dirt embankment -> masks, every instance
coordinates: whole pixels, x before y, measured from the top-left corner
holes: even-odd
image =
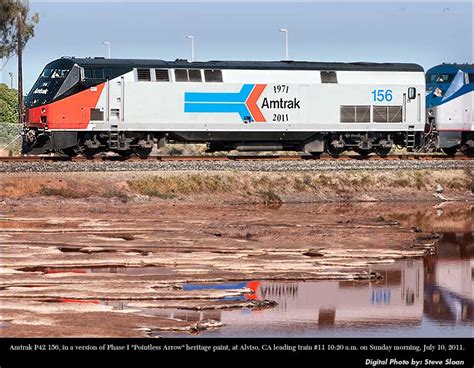
[[[21,198],[31,196],[38,196],[72,198],[89,198],[93,197],[112,198],[117,197],[124,201],[147,198],[166,200],[209,201],[216,203],[225,202],[258,203],[356,201],[464,200],[474,199],[474,177],[473,170],[439,170],[339,171],[306,173],[302,172],[277,173],[263,172],[143,172],[87,173],[17,173],[5,174],[1,181],[0,198]]]

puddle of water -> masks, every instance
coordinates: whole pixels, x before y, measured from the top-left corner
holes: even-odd
[[[130,301],[108,301],[100,300],[54,298],[56,299],[44,299],[40,302],[51,303],[79,303],[100,304],[110,306],[115,310],[138,310],[143,315],[173,319],[194,323],[213,320],[219,322],[221,319],[221,311],[217,310],[192,310],[172,308],[156,308],[150,307],[142,308],[130,306]],[[259,289],[261,283],[257,281],[245,281],[243,282],[208,284],[187,284],[183,285],[183,290],[191,291],[194,290],[230,290],[249,289],[253,292],[239,296],[223,297],[218,299],[224,301],[235,301],[256,300],[255,292]],[[150,332],[150,337],[161,336],[163,331],[152,332]]]
[[[235,282],[207,284],[193,284],[191,283],[182,285],[182,289],[186,291],[201,290],[234,290],[247,288],[255,292],[261,282],[255,281],[243,281],[241,282]]]
[[[241,295],[237,296],[225,296],[218,299],[224,301],[238,301],[253,300],[257,300],[256,292],[260,285],[260,281],[244,281],[242,282],[235,282],[211,284],[185,284],[181,287],[184,291],[203,290],[229,290],[250,289],[251,293]]]
[[[64,247],[59,247],[58,250],[64,253],[83,253],[87,254],[94,253],[115,253],[118,251],[114,250],[108,249],[90,250],[86,248],[82,248]]]
[[[216,321],[220,321],[221,315],[221,311],[215,310],[190,310],[171,308],[138,308],[129,306],[129,301],[101,301],[100,304],[110,306],[117,310],[138,310],[141,315],[178,320],[194,323],[210,320]],[[163,331],[150,331],[150,337],[158,337],[162,336]],[[189,336],[188,332],[183,336]]]
[[[137,253],[143,256],[147,256],[151,253],[145,250],[133,249],[128,249],[124,250],[121,252],[115,249],[92,248],[82,247],[84,248],[70,247],[58,247],[58,250],[64,253],[81,253],[85,254],[102,253],[115,253],[132,254]]]
[[[163,267],[148,266],[150,267],[121,267],[109,268],[107,272],[121,274],[138,276],[139,275],[170,275],[175,273],[174,269]]]
[[[213,319],[224,324],[222,328],[202,332],[199,336],[206,337],[386,337],[471,337],[474,325],[473,273],[474,263],[473,252],[474,242],[472,233],[445,233],[441,235],[436,255],[417,259],[405,259],[389,265],[373,265],[370,271],[379,272],[384,279],[374,282],[325,281],[305,282],[264,282],[256,283],[254,298],[258,300],[269,299],[278,302],[277,307],[261,310],[231,310],[215,311]],[[171,334],[161,333],[162,336],[190,336],[185,334]],[[190,288],[203,288],[203,285],[189,285]]]
[[[9,290],[16,289],[14,290],[22,289],[41,288],[51,288],[56,287],[56,285],[46,284],[18,284],[16,285],[12,285],[5,287],[0,287],[0,291],[3,290]]]
[[[79,299],[72,299],[62,298],[58,298],[56,299],[47,299],[41,300],[41,302],[50,303],[72,303],[91,304],[101,304],[101,301],[97,300]]]
[[[45,274],[54,273],[87,273],[87,269],[77,268],[61,268],[51,267],[36,266],[32,267],[25,267],[16,269],[19,271],[26,272],[41,272]]]
[[[92,274],[95,273],[109,273],[129,275],[137,276],[144,275],[169,275],[174,274],[174,270],[169,268],[153,266],[137,267],[115,266],[112,267],[108,266],[100,266],[84,268],[51,267],[34,266],[36,267],[29,267],[19,268],[18,271],[29,272],[41,272],[45,274],[66,273]]]
[[[474,325],[473,277],[474,259],[474,237],[469,222],[469,213],[463,215],[461,227],[458,215],[453,212],[440,224],[433,224],[433,217],[422,215],[406,219],[398,215],[404,226],[421,226],[424,231],[439,231],[436,225],[452,230],[441,234],[435,255],[416,259],[406,259],[387,265],[372,265],[370,271],[380,273],[384,278],[375,282],[355,281],[332,281],[276,282],[269,281],[235,282],[215,284],[185,284],[182,290],[231,290],[247,288],[253,291],[247,294],[221,298],[228,301],[261,300],[275,300],[279,305],[270,309],[189,310],[166,308],[132,308],[129,301],[113,301],[62,299],[46,300],[50,302],[73,303],[97,303],[109,305],[118,310],[137,309],[143,314],[192,322],[215,320],[224,324],[222,328],[201,332],[200,337],[471,337]],[[78,273],[110,273],[132,275],[158,275],[174,274],[173,269],[154,266],[137,268],[118,266],[71,268],[37,267],[20,269],[28,272],[37,271],[47,273],[73,272]],[[188,333],[167,333],[159,331],[157,335],[174,337],[181,336],[190,337]],[[435,214],[443,219],[444,214],[440,211]]]

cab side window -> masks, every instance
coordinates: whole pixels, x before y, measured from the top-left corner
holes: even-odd
[[[104,70],[101,68],[85,68],[84,71],[84,75],[86,79],[104,79]]]

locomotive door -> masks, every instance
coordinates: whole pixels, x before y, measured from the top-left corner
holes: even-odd
[[[403,107],[404,113],[402,113],[403,118],[403,122],[409,124],[407,125],[412,125],[418,122],[421,122],[421,96],[417,92],[415,87],[410,87],[403,95]]]
[[[123,122],[124,113],[123,108],[123,94],[124,82],[123,77],[114,80],[108,81],[107,92],[107,119],[111,125],[119,125],[120,122]]]

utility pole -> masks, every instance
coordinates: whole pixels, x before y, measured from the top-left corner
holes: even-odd
[[[281,28],[280,31],[281,32],[285,34],[285,60],[289,60],[288,39],[288,29],[284,28]]]
[[[191,40],[191,62],[194,62],[195,54],[195,53],[194,36],[192,35],[187,35],[186,38]]]
[[[11,72],[8,73],[10,77],[10,89],[13,89],[13,73]]]
[[[111,57],[111,43],[109,41],[105,41],[102,43],[108,47],[108,59],[112,58]]]
[[[17,23],[17,45],[18,67],[18,122],[21,126],[23,123],[23,94],[22,71],[22,16],[21,12],[18,12]]]

